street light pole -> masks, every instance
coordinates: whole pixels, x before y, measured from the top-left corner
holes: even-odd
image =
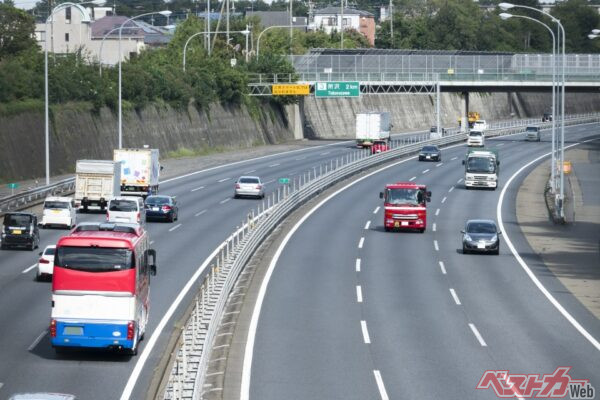
[[[168,17],[172,12],[168,10],[162,11],[145,13],[130,18],[124,21],[119,27],[118,57],[118,124],[118,149],[122,149],[122,60],[121,62],[122,56],[121,44],[122,36],[122,30],[125,24],[138,18],[151,15],[159,14]]]
[[[182,62],[183,66],[183,72],[187,71],[186,70],[186,57],[187,49],[188,45],[193,38],[199,35],[205,34],[208,32],[204,31],[203,31],[192,34],[188,39],[187,39],[184,45],[183,54],[183,58]],[[232,31],[229,33],[240,33],[245,35],[246,37],[246,63],[248,60],[248,37],[250,33],[248,25],[247,24],[246,29],[247,30],[241,31]]]

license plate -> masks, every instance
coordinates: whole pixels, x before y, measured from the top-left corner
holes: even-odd
[[[485,243],[480,242],[477,244],[477,248],[480,249],[485,249]]]
[[[402,221],[401,224],[403,226],[408,226],[409,224],[409,222],[407,221]]]
[[[22,234],[22,230],[13,230],[12,233],[18,235]]]
[[[394,227],[399,227],[399,222],[395,222],[394,225]]]
[[[83,335],[83,327],[77,326],[66,326],[64,329],[64,334],[67,335]]]
[[[152,211],[159,211],[159,207],[152,207]]]
[[[51,211],[55,214],[58,214],[62,211],[60,210],[53,210]]]
[[[426,158],[429,159],[432,157],[428,155],[427,154]]]

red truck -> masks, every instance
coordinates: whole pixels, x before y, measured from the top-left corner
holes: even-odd
[[[431,192],[427,190],[425,185],[416,184],[408,182],[399,182],[392,184],[387,184],[384,192],[380,192],[380,198],[384,199],[384,225],[386,232],[395,229],[414,229],[418,230],[422,233],[426,230],[427,222],[426,218],[427,216],[426,203],[430,201]]]

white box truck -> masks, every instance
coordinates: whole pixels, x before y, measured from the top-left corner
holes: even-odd
[[[465,159],[461,162],[465,167],[465,176],[464,181],[466,189],[475,188],[490,188],[494,190],[497,188],[498,184],[499,164],[498,152],[494,150],[474,150],[472,149],[467,152]]]
[[[356,114],[356,138],[357,146],[360,147],[371,146],[375,140],[384,140],[388,141],[390,137],[390,133],[392,125],[389,112],[371,112],[367,113],[360,113]]]
[[[119,163],[109,160],[78,160],[76,163],[76,176],[75,205],[80,208],[83,212],[87,212],[89,206],[98,206],[103,212],[109,200],[109,199],[120,194],[121,169]]]
[[[159,162],[159,149],[141,148],[143,149],[114,149],[114,161],[121,163],[121,195],[132,195],[146,197],[146,196],[158,193],[159,185],[159,177],[161,168]]]

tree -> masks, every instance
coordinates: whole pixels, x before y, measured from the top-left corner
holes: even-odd
[[[560,20],[565,30],[567,48],[567,52],[576,53],[584,53],[598,51],[598,45],[586,36],[594,29],[600,28],[600,14],[591,11],[585,0],[568,0],[557,4],[552,11],[553,15]]]
[[[33,18],[28,14],[22,10],[16,8],[12,5],[3,2],[0,6],[0,59],[17,54],[23,51],[36,46],[35,40],[33,37],[35,29],[35,23]]]

